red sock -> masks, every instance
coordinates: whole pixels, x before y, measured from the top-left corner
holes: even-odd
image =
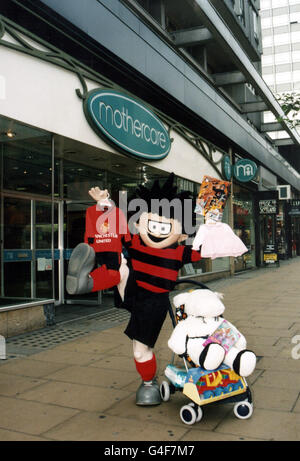
[[[96,269],[90,273],[90,275],[93,279],[93,283],[94,281],[92,292],[108,289],[119,284],[120,280],[120,275],[119,271],[108,269],[107,269],[106,265],[102,265],[102,266]]]
[[[136,368],[141,377],[143,381],[150,381],[155,377],[156,373],[156,358],[154,354],[150,360],[143,362],[139,362],[135,361]]]

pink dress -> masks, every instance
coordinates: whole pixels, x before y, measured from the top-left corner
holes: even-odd
[[[247,248],[239,237],[235,235],[231,228],[228,224],[220,222],[212,224],[202,224],[198,230],[193,243],[193,249],[198,250],[201,245],[201,256],[204,258],[209,258],[214,259],[220,257],[232,256],[235,257],[242,255],[249,250]]]

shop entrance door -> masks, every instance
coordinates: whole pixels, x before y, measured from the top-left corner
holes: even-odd
[[[279,264],[278,252],[278,248],[276,236],[276,216],[277,215],[273,214],[260,215],[260,258],[261,264],[266,265]]]
[[[33,301],[59,299],[58,271],[59,260],[58,239],[58,203],[52,203],[50,199],[42,197],[24,197],[12,194],[3,194],[2,234],[1,243],[2,264],[1,297],[6,304],[10,304]]]

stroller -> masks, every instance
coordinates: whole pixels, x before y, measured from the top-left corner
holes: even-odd
[[[234,413],[237,418],[242,419],[246,419],[250,418],[253,412],[253,404],[252,395],[245,378],[238,375],[230,368],[223,363],[218,369],[212,370],[206,370],[194,364],[188,355],[183,356],[184,368],[180,368],[174,365],[175,355],[173,352],[172,360],[166,367],[164,373],[168,381],[164,380],[160,386],[160,392],[162,400],[166,402],[170,399],[171,394],[180,391],[192,401],[184,406],[180,409],[180,417],[184,424],[190,425],[200,421],[203,415],[202,406],[224,401],[234,403]],[[170,310],[170,315],[174,329],[178,321],[182,320],[187,316],[184,312],[184,305],[176,308],[175,317],[172,307]],[[183,283],[191,284],[203,289],[210,289],[202,283],[191,280],[177,281],[176,284]]]

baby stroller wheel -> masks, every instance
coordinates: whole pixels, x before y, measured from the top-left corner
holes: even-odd
[[[197,420],[197,413],[195,409],[192,405],[185,405],[181,408],[180,413],[180,417],[183,423],[187,424],[188,425],[193,425]]]
[[[247,419],[251,417],[253,412],[253,405],[247,401],[242,401],[244,402],[239,402],[235,404],[234,409],[234,413],[237,418],[242,419]]]
[[[193,402],[192,402],[188,404],[190,405],[189,406],[193,407],[196,412],[197,418],[196,417],[196,422],[198,422],[202,419],[203,413],[203,411],[201,407],[197,405]]]
[[[160,393],[162,400],[166,402],[167,401],[170,399],[170,387],[168,382],[163,380],[160,386]]]

